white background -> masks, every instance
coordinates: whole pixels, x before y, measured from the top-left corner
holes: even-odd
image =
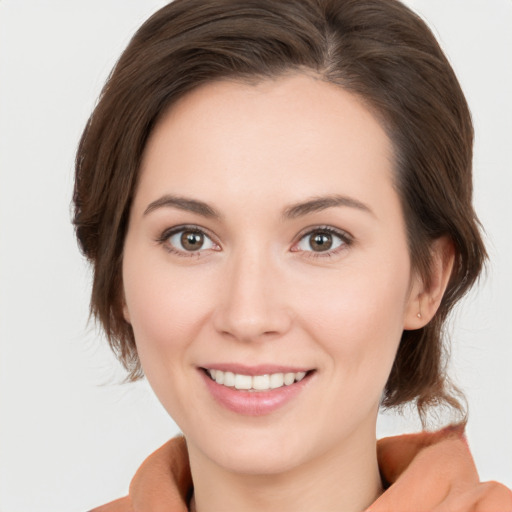
[[[144,457],[178,431],[144,383],[120,385],[123,375],[93,324],[87,325],[90,274],[76,246],[70,219],[74,151],[82,129],[109,70],[139,24],[165,2],[154,0],[0,0],[0,512],[78,512],[125,494],[131,477]],[[491,260],[487,277],[454,317],[453,326],[453,372],[468,396],[470,408],[468,436],[482,479],[496,479],[512,487],[512,180],[512,0],[408,0],[409,4],[432,25],[458,74],[473,112],[476,129],[475,178],[476,207],[486,230]],[[379,435],[415,429],[414,422],[385,416],[380,420]]]

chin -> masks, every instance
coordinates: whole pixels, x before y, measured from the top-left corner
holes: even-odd
[[[308,459],[308,451],[314,444],[314,440],[307,441],[308,436],[296,431],[291,434],[287,428],[284,433],[268,426],[261,430],[242,427],[223,434],[212,430],[205,437],[204,433],[197,444],[190,438],[186,436],[188,441],[193,443],[215,464],[227,471],[239,474],[256,475],[274,475],[286,473],[301,465]]]

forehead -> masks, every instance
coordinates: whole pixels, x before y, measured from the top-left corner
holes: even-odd
[[[366,195],[365,189],[380,183],[391,185],[393,153],[391,142],[377,120],[357,97],[337,86],[307,75],[295,74],[251,84],[234,81],[210,83],[191,92],[175,104],[162,116],[148,140],[141,167],[140,193],[150,195],[162,187],[176,189],[182,194],[196,194],[231,193],[250,195],[257,192],[284,197],[309,190],[309,195],[332,193],[331,187],[346,188],[352,193]]]

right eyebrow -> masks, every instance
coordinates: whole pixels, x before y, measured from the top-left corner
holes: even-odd
[[[146,215],[158,209],[168,207],[174,208],[198,214],[205,217],[219,219],[221,216],[215,209],[206,203],[198,200],[179,196],[165,195],[150,203],[144,211],[143,215]]]
[[[335,207],[348,207],[368,213],[372,215],[375,215],[369,206],[354,198],[348,196],[334,195],[330,195],[324,196],[315,197],[303,202],[288,206],[284,211],[283,216],[286,219],[292,219]]]

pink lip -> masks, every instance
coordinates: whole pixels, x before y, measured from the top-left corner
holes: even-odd
[[[302,380],[291,385],[282,387],[267,391],[244,391],[218,384],[208,376],[204,370],[200,368],[200,373],[208,389],[216,401],[221,405],[231,411],[240,414],[248,416],[260,416],[272,413],[286,404],[303,391],[309,383],[314,372],[309,374]],[[261,371],[261,367],[258,367],[258,371],[253,371],[255,367],[250,367],[250,374],[247,368],[242,372],[237,364],[238,371],[233,373],[242,373],[246,375],[261,375],[267,373],[282,373],[273,366],[271,371]],[[219,369],[226,368],[226,366],[216,366],[210,369]],[[302,371],[300,370],[291,370],[287,368],[288,371]],[[222,371],[232,371],[229,368]]]

